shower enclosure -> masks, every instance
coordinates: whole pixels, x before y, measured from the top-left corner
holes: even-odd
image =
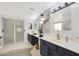
[[[3,27],[4,33],[4,46],[6,44],[13,43],[13,44],[20,41],[24,41],[24,21],[22,20],[18,20],[6,18],[2,18],[3,22],[3,25],[4,29]]]

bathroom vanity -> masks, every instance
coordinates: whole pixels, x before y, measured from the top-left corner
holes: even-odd
[[[38,43],[38,37],[35,36],[31,34],[26,35],[28,36],[28,40],[31,45],[34,45]]]
[[[79,56],[79,44],[78,46],[79,43],[77,42],[71,41],[70,39],[67,43],[66,40],[67,39],[62,39],[58,40],[53,37],[52,37],[49,35],[45,35],[39,39],[38,35],[33,35],[28,33],[28,40],[33,46],[38,43],[38,39],[40,42],[40,55],[43,56]]]
[[[50,37],[44,37],[46,38],[42,37],[44,38],[40,39],[40,54],[43,56],[79,56],[79,46],[77,45],[78,43],[72,41],[68,42],[66,42],[63,40],[50,39],[52,38]]]
[[[40,42],[41,46],[40,44],[40,54],[43,56],[79,56],[79,54],[67,49],[60,46],[46,41],[41,39]]]

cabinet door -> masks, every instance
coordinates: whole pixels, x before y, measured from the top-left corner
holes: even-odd
[[[29,34],[28,35],[28,39],[29,43],[32,43],[30,44],[34,45],[38,43],[38,38],[33,36]]]
[[[49,48],[45,45],[41,45],[40,52],[41,55],[44,56],[49,56]]]
[[[28,39],[28,42],[30,42],[30,36],[31,38],[30,34],[27,35]]]
[[[43,53],[44,49],[43,47],[44,45],[43,40],[40,40],[40,54],[43,55],[44,55],[44,51]]]
[[[46,45],[51,49],[56,51],[56,45],[52,43],[45,41],[45,45]]]
[[[78,54],[69,50],[65,49],[64,48],[65,52],[64,50],[66,56],[78,56]]]
[[[66,49],[58,46],[57,48],[57,52],[63,56],[78,56],[78,54],[69,50]]]
[[[40,40],[40,54],[43,56],[49,56],[49,47],[46,46],[48,45],[45,45],[43,40]]]
[[[53,56],[63,56],[61,54],[57,53],[58,52],[53,50]]]
[[[35,37],[31,35],[31,44],[34,45],[38,43],[38,38]]]
[[[44,49],[43,53],[44,51],[44,56],[49,56],[49,46],[48,48],[45,44],[43,49]]]
[[[63,56],[60,54],[56,51],[50,48],[50,56]]]
[[[57,52],[63,56],[65,56],[66,55],[64,51],[65,51],[65,49],[59,46],[57,46]]]

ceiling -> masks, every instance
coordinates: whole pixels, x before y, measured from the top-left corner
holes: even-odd
[[[50,7],[55,6],[56,2],[0,2],[0,15],[4,16],[5,15],[9,16],[10,17],[14,17],[18,19],[23,19],[31,21],[37,20],[36,19],[38,16],[40,14],[44,11]]]

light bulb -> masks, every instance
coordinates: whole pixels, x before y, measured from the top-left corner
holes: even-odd
[[[41,18],[42,21],[46,20],[44,19],[46,18]]]
[[[41,21],[40,20],[40,24],[43,24],[45,22]]]

